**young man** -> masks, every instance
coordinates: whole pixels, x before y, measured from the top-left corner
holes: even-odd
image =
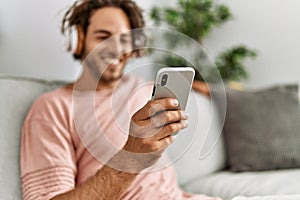
[[[151,91],[146,88],[134,95],[140,80],[131,76],[122,76],[123,69],[127,61],[131,56],[140,55],[140,50],[127,51],[134,46],[135,34],[130,34],[129,30],[144,27],[144,22],[140,10],[132,0],[86,0],[80,3],[76,3],[69,9],[64,18],[62,27],[63,33],[67,28],[75,27],[78,33],[78,44],[73,54],[75,58],[81,60],[83,64],[83,72],[79,79],[73,83],[43,95],[36,100],[25,121],[22,133],[21,152],[21,169],[23,196],[23,200],[68,200],[133,199],[217,199],[200,195],[194,195],[183,192],[177,185],[175,172],[171,166],[149,173],[141,172],[157,163],[165,149],[173,140],[173,134],[186,127],[187,116],[181,110],[173,110],[179,105],[176,99],[165,99],[149,101]],[[84,97],[92,92],[94,96],[94,106],[91,110],[88,102]],[[109,151],[109,146],[114,146],[119,151]],[[117,123],[114,116],[120,116]],[[97,120],[93,122],[93,115]],[[101,48],[96,47],[103,43]],[[113,100],[118,102],[112,105]],[[139,154],[143,156],[131,156]],[[97,135],[100,130],[101,134]]]

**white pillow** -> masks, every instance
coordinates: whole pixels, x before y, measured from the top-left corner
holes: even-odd
[[[219,137],[222,129],[222,126],[220,122],[218,112],[213,103],[211,103],[211,99],[198,93],[192,92],[189,99],[188,106],[186,111],[189,115],[189,127],[186,129],[178,133],[174,142],[167,150],[172,160],[175,160],[174,164],[177,173],[179,184],[184,187],[184,185],[200,177],[220,170],[225,167],[225,154],[223,142],[223,138]]]

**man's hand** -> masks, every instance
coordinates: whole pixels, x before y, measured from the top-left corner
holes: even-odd
[[[133,115],[132,120],[130,127],[129,137],[127,142],[123,149],[129,152],[140,154],[143,156],[136,156],[135,161],[137,161],[141,169],[149,167],[155,163],[161,156],[164,151],[174,140],[173,135],[182,129],[186,128],[188,124],[184,121],[188,119],[188,117],[184,112],[180,110],[176,110],[178,107],[178,102],[176,99],[166,98],[148,102],[143,108],[138,111]]]

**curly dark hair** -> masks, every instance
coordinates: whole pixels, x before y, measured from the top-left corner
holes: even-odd
[[[145,43],[145,38],[141,28],[145,27],[145,23],[142,15],[142,11],[133,0],[82,0],[80,1],[76,1],[66,12],[62,20],[61,28],[61,32],[64,36],[68,31],[70,31],[73,26],[79,26],[83,31],[84,35],[86,35],[87,29],[89,25],[89,21],[91,17],[93,12],[98,9],[106,7],[114,7],[122,9],[125,12],[129,19],[131,27],[131,29],[138,29],[133,32],[132,36],[132,40],[133,52],[135,56],[140,57],[144,51],[140,47]],[[74,59],[82,59],[82,52],[81,55],[73,54]]]

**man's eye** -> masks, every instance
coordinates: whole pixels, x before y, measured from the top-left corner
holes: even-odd
[[[105,40],[109,38],[106,36],[100,36],[95,38],[98,40]]]

